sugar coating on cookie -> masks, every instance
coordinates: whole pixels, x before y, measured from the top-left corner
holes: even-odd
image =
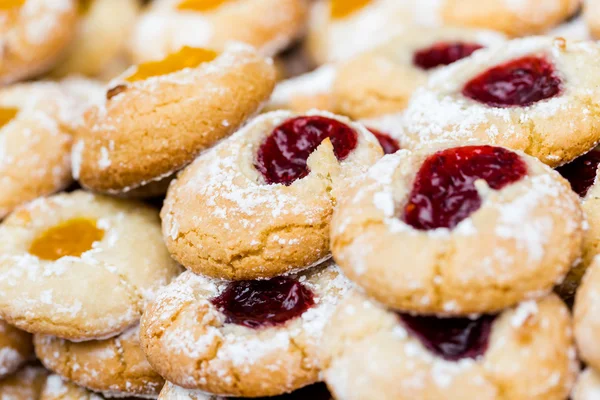
[[[600,376],[593,368],[588,368],[580,374],[577,381],[570,398],[573,400],[594,400],[600,398]]]
[[[370,51],[363,53],[340,65],[331,91],[335,111],[355,119],[370,118],[403,111],[415,89],[425,84],[429,75],[439,68],[467,57],[477,50],[498,45],[504,42],[503,35],[489,31],[450,27],[429,27],[407,26],[402,33]]]
[[[324,325],[335,308],[338,301],[348,291],[349,283],[334,265],[326,264],[299,274],[259,281],[226,282],[216,280],[186,272],[164,290],[145,313],[141,325],[141,340],[144,351],[153,367],[168,380],[181,386],[229,396],[272,396],[288,392],[318,381],[319,367],[317,346]],[[293,296],[294,301],[284,301],[286,293],[306,292],[300,297]],[[267,303],[252,300],[269,297]],[[302,308],[301,314],[288,310]]]
[[[104,104],[91,110],[86,116],[86,126],[80,131],[73,149],[73,173],[83,186],[102,192],[117,194],[125,194],[143,186],[163,180],[190,163],[198,154],[232,133],[260,108],[263,102],[267,100],[274,86],[275,75],[272,63],[245,45],[231,45],[222,54],[206,49],[185,47],[159,61],[148,62],[132,67],[109,85]]]
[[[91,392],[83,388],[78,386],[71,382],[63,379],[59,376],[54,374],[48,376],[42,390],[39,400],[104,400],[103,396],[99,394]]]
[[[376,140],[365,128],[345,118],[319,111],[298,114],[286,111],[277,111],[261,115],[231,137],[201,156],[179,176],[169,189],[161,215],[165,240],[172,256],[187,268],[197,273],[225,279],[252,279],[277,276],[283,273],[306,268],[329,257],[329,223],[338,194],[355,178],[381,157],[382,151]]]
[[[222,400],[233,399],[230,397],[223,397],[206,393],[199,390],[190,389],[186,389],[168,382],[167,381],[157,400]],[[304,400],[308,399],[313,400],[330,400],[332,399],[331,395],[323,383],[317,383],[297,390],[293,392],[276,396],[268,397],[268,399],[277,400]],[[40,399],[43,400],[51,400],[49,399]]]
[[[578,199],[564,179],[533,157],[492,146],[461,146],[453,148],[436,148],[423,152],[399,151],[382,159],[347,194],[334,214],[332,222],[332,254],[347,275],[373,297],[393,308],[425,313],[457,315],[497,311],[529,298],[535,298],[551,290],[552,286],[561,281],[581,252],[583,218]]]
[[[152,208],[137,202],[112,199],[80,191],[75,191],[37,200],[15,211],[0,226],[0,306],[2,317],[9,322],[29,332],[53,335],[76,341],[98,339],[113,336],[136,324],[148,302],[153,299],[157,290],[168,283],[181,271],[169,255],[162,241],[157,211]]]
[[[27,361],[32,358],[33,352],[32,340],[31,335],[12,326],[1,320],[0,321],[0,377],[4,377],[13,373]]]
[[[380,144],[385,154],[392,154],[402,148],[405,148],[405,134],[403,113],[398,113],[388,114],[373,118],[362,119],[358,121],[367,128],[376,138]]]
[[[600,139],[600,131],[597,127],[599,116],[596,111],[598,82],[600,77],[593,73],[582,74],[581,69],[600,61],[600,48],[593,42],[572,42],[562,39],[533,37],[510,41],[506,45],[478,51],[473,56],[449,66],[433,74],[425,87],[418,89],[411,100],[405,114],[407,131],[412,147],[438,142],[461,141],[480,141],[524,151],[551,166],[559,166],[594,148]]]
[[[75,31],[77,20],[76,4],[75,0],[25,0],[6,2],[0,10],[0,32],[2,37],[1,42],[3,50],[0,56],[0,82],[4,84],[10,83],[40,74],[50,69],[59,58],[69,43]]]
[[[140,396],[145,397],[153,397],[157,396],[165,382],[151,367],[142,351],[139,340],[139,325],[113,338],[99,341],[90,341],[75,343],[50,336],[36,335],[34,341],[36,354],[41,362],[50,370],[82,387],[105,394],[109,397]]]
[[[307,5],[304,0],[234,0],[216,1],[196,0],[159,0],[154,2],[136,23],[129,47],[133,57],[137,62],[159,59],[183,46],[208,47],[221,51],[229,42],[239,42],[246,43],[258,49],[262,54],[273,55],[286,48],[302,34],[306,23]]]
[[[26,366],[12,375],[11,375],[0,380],[0,399],[5,400],[39,400],[48,372],[44,368],[33,366]]]
[[[551,295],[536,301],[531,300],[487,318],[486,336],[479,336],[474,326],[481,323],[477,317],[463,317],[456,320],[444,320],[433,317],[407,317],[429,319],[421,330],[415,330],[414,322],[406,323],[406,316],[386,309],[357,292],[352,292],[339,306],[326,328],[321,347],[325,380],[335,397],[349,400],[371,398],[386,400],[427,398],[434,399],[544,399],[561,400],[567,396],[576,378],[578,367],[573,341],[569,311],[557,296]],[[476,350],[477,355],[467,354],[450,360],[445,353],[459,350]],[[445,329],[446,325],[463,328]],[[427,332],[428,328],[436,331]]]

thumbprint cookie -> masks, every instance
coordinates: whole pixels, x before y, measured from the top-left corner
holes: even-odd
[[[600,332],[600,319],[599,315],[600,309],[600,258],[595,258],[585,274],[581,286],[577,292],[575,299],[574,311],[575,327],[575,333],[580,357],[591,367],[600,372],[600,347],[598,346],[597,339]]]
[[[12,326],[1,320],[0,321],[0,378],[5,377],[17,371],[23,364],[31,359],[33,355],[33,347],[31,335]]]
[[[146,397],[151,396],[155,398],[159,393],[165,381],[150,367],[142,351],[139,340],[139,327],[134,327],[114,338],[97,341],[88,341],[76,343],[50,336],[35,335],[34,340],[36,354],[45,367],[62,377],[71,381],[84,388],[102,393],[109,397],[141,396]]]
[[[571,397],[572,400],[595,400],[600,398],[600,375],[590,367],[585,370],[579,376]]]
[[[260,280],[246,281],[219,281],[187,271],[160,293],[157,299],[143,314],[140,336],[143,348],[151,365],[170,382],[183,387],[228,396],[255,397],[280,395],[319,381],[318,345],[324,325],[349,287],[349,283],[334,264],[325,264],[301,273]]]
[[[48,372],[40,367],[32,366],[26,366],[14,374],[0,380],[0,400],[39,400]]]
[[[434,399],[455,400],[499,400],[503,399],[564,400],[571,390],[578,371],[569,311],[557,296],[553,294],[535,301],[527,301],[498,313],[467,317],[443,318],[399,313],[385,309],[358,293],[352,293],[341,303],[326,327],[322,343],[324,377],[335,398],[347,400],[371,399],[390,400]]]
[[[206,47],[220,51],[231,41],[246,43],[256,48],[264,55],[274,55],[286,48],[304,32],[307,18],[307,5],[306,0],[157,0],[149,6],[149,10],[141,17],[135,27],[129,48],[135,61],[141,62],[161,58],[183,46]]]
[[[98,339],[114,336],[137,323],[147,302],[152,300],[157,290],[168,283],[180,272],[179,266],[171,259],[162,241],[159,218],[155,209],[137,202],[113,199],[80,191],[74,191],[36,200],[14,212],[0,224],[0,315],[9,323],[29,332],[56,336],[75,341]]]
[[[555,284],[561,281],[581,252],[583,217],[578,198],[561,176],[535,158],[500,147],[480,145],[437,149],[419,152],[399,151],[382,159],[347,193],[334,214],[332,222],[332,253],[344,273],[377,300],[394,309],[437,315],[459,315],[497,311],[527,299],[538,297],[550,291]]]
[[[41,74],[51,68],[60,57],[70,42],[75,31],[77,22],[76,0],[3,0],[0,5],[0,44],[2,48],[0,55],[0,84],[6,84]]]
[[[559,166],[594,148],[600,140],[600,115],[598,111],[598,92],[600,76],[592,71],[583,73],[582,68],[600,63],[600,47],[592,42],[570,42],[563,39],[533,37],[510,41],[505,45],[479,51],[467,59],[460,61],[433,74],[425,87],[418,89],[412,98],[405,113],[407,133],[413,146],[444,141],[476,141],[499,145],[523,151],[538,158],[549,166]]]
[[[161,213],[164,239],[174,259],[194,272],[217,278],[236,280],[266,278],[309,267],[329,257],[329,226],[338,193],[382,156],[382,151],[372,134],[362,126],[342,117],[328,113],[316,111],[301,115],[286,111],[277,111],[261,115],[220,145],[203,154],[174,181],[170,187]]]
[[[503,43],[504,39],[503,35],[494,32],[463,28],[445,27],[441,28],[409,27],[401,34],[373,50],[359,55],[340,66],[332,90],[332,94],[336,112],[355,119],[375,117],[404,110],[414,90],[425,84],[429,75],[439,68],[467,57],[477,50]]]
[[[184,47],[160,61],[145,63],[132,67],[111,83],[104,104],[93,108],[86,114],[85,125],[79,132],[73,151],[73,173],[82,185],[95,191],[116,194],[125,194],[146,185],[160,182],[188,164],[201,152],[232,133],[261,107],[270,95],[274,85],[275,75],[272,63],[245,45],[231,45],[223,54],[200,48]]]

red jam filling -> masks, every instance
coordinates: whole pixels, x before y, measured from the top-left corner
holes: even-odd
[[[483,48],[480,44],[457,42],[451,43],[441,42],[435,44],[430,47],[416,51],[413,56],[413,64],[424,70],[429,70],[441,66],[449,65],[459,60],[467,57],[477,50]]]
[[[372,128],[368,128],[371,133],[375,136],[382,148],[385,154],[392,154],[399,150],[400,150],[400,146],[397,140],[386,134],[382,132]]]
[[[226,317],[226,322],[244,326],[255,329],[279,325],[301,315],[315,304],[313,292],[295,279],[288,277],[277,277],[269,280],[260,280],[231,282],[222,293],[211,301]]]
[[[540,101],[551,98],[559,94],[562,89],[562,81],[556,72],[552,63],[542,57],[532,56],[526,56],[489,69],[467,83],[462,92],[464,96],[481,103],[494,107],[528,106]]]
[[[582,198],[586,196],[588,191],[595,182],[597,171],[600,164],[600,150],[593,150],[588,153],[581,156],[569,163],[556,169],[563,177],[569,181],[573,190]]]
[[[452,229],[471,214],[481,207],[481,199],[474,184],[478,180],[484,180],[491,189],[498,190],[523,178],[527,173],[527,167],[519,155],[503,148],[488,146],[466,146],[442,150],[432,155],[427,158],[417,173],[407,204],[403,209],[401,217],[403,221],[418,230],[428,230],[440,228],[447,228]]]
[[[258,151],[255,166],[268,184],[282,184],[288,186],[295,181],[308,175],[309,171],[307,160],[310,155],[326,138],[330,139],[334,149],[334,153],[338,160],[343,161],[356,148],[358,141],[358,133],[348,126],[334,119],[318,116],[305,116],[291,119],[276,127],[261,145]]]
[[[488,347],[491,328],[496,316],[485,315],[476,319],[462,318],[440,318],[428,316],[413,316],[406,314],[399,314],[402,323],[408,331],[420,341],[425,348],[444,359],[450,361],[456,361],[467,358],[475,359],[485,354]]]

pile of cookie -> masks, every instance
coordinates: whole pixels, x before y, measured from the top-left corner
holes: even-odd
[[[600,220],[600,71],[600,1],[594,0],[3,0],[0,7],[0,400],[59,400],[125,398],[196,400],[251,398],[318,400],[423,399],[600,400]]]

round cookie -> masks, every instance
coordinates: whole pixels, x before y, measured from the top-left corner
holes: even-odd
[[[116,335],[137,323],[147,303],[153,299],[156,291],[166,284],[180,272],[180,268],[170,257],[162,241],[158,215],[155,209],[137,202],[118,200],[79,191],[75,191],[37,200],[15,211],[0,226],[0,315],[8,322],[28,332],[57,336],[74,341],[100,339]]]
[[[139,338],[139,325],[113,338],[99,341],[89,341],[76,343],[50,336],[35,335],[34,340],[36,355],[46,368],[84,388],[105,394],[109,397],[140,396],[145,397],[157,397],[165,381],[151,368],[141,348]]]
[[[280,395],[319,381],[318,344],[324,326],[337,304],[349,287],[349,283],[334,264],[325,264],[299,274],[265,280],[232,282],[214,280],[187,271],[160,293],[158,299],[143,314],[140,336],[143,348],[151,365],[168,380],[180,386],[228,396],[258,397]]]
[[[488,29],[499,31],[511,36],[523,36],[541,34],[556,26],[576,13],[581,5],[581,0],[545,0],[541,2],[537,0],[520,0],[516,1],[494,0],[479,1],[475,0],[442,0],[439,5],[440,18],[443,24]]]
[[[303,33],[306,24],[307,6],[305,0],[216,0],[212,1],[196,0],[155,0],[136,24],[130,45],[130,52],[137,62],[159,59],[183,46],[206,47],[221,51],[229,42],[242,42],[253,46],[266,55],[273,55],[286,48]]]
[[[161,181],[187,165],[201,152],[235,131],[252,115],[258,111],[262,103],[267,100],[274,86],[275,75],[272,63],[259,55],[252,49],[243,45],[232,45],[221,54],[205,49],[185,47],[161,61],[142,64],[131,68],[110,84],[105,104],[91,109],[86,115],[86,125],[79,133],[73,151],[73,173],[82,185],[95,191],[116,194],[125,194],[144,185]]]
[[[76,2],[72,0],[16,0],[12,1],[4,1],[0,8],[0,43],[3,50],[0,56],[0,84],[10,83],[40,74],[51,68],[61,55],[70,42],[75,30],[77,22]]]
[[[326,328],[321,347],[325,379],[335,398],[350,400],[360,399],[401,400],[419,399],[476,400],[523,399],[534,400],[565,400],[577,376],[578,366],[572,337],[571,318],[567,308],[556,295],[551,295],[536,301],[527,301],[514,308],[503,311],[498,315],[485,315],[473,319],[465,318],[441,319],[397,313],[385,309],[355,291],[338,308]]]
[[[26,366],[16,373],[12,375],[0,380],[0,400],[39,400],[48,372],[40,367],[30,366]]]
[[[592,36],[596,39],[600,38],[600,1],[596,0],[584,0],[584,4],[583,13],[585,21],[590,31]]]
[[[425,84],[429,75],[441,67],[466,57],[478,49],[498,45],[504,42],[504,36],[495,32],[453,27],[430,28],[426,27],[413,26],[405,28],[404,32],[375,49],[361,54],[340,66],[332,89],[335,111],[355,119],[370,118],[401,111],[405,108],[414,90]]]
[[[26,362],[32,358],[33,354],[33,347],[31,335],[12,326],[1,320],[0,321],[0,378],[5,377],[13,373]]]
[[[167,381],[157,400],[225,400],[229,399],[233,400],[234,398],[211,395],[198,390],[189,389],[185,389],[168,382]],[[290,393],[277,396],[260,398],[259,400],[332,400],[331,395],[324,384],[318,383],[302,388]],[[56,400],[54,399],[40,399],[43,400]]]
[[[124,64],[119,60],[125,58],[127,42],[137,18],[141,4],[141,0],[88,0],[79,2],[79,21],[76,35],[65,56],[60,62],[50,73],[52,77],[62,77],[77,74],[89,76],[96,76],[114,71],[114,66]],[[117,72],[122,72],[126,67]]]
[[[413,96],[405,113],[407,133],[412,146],[426,145],[433,142],[456,141],[462,142],[477,141],[504,146],[525,152],[538,158],[550,166],[559,166],[592,149],[600,140],[600,115],[597,110],[600,74],[585,71],[587,67],[600,62],[600,47],[592,42],[571,42],[558,38],[534,37],[510,41],[505,45],[476,52],[473,56],[442,69],[431,76],[426,87],[418,89]]]
[[[600,369],[600,350],[597,344],[597,338],[600,331],[600,320],[598,317],[598,310],[600,306],[600,302],[598,301],[600,288],[600,258],[596,257],[592,262],[585,274],[581,285],[576,295],[574,308],[575,334],[581,359],[596,370]]]
[[[583,218],[578,198],[560,175],[532,157],[503,148],[484,145],[447,148],[433,148],[419,152],[403,150],[385,157],[368,172],[342,200],[333,217],[331,235],[333,256],[345,273],[371,296],[392,308],[425,314],[458,315],[499,311],[526,299],[536,298],[548,292],[562,279],[581,252]]]
[[[165,241],[173,258],[187,268],[197,273],[217,278],[236,280],[266,278],[309,267],[329,257],[329,222],[337,201],[338,192],[380,158],[383,152],[374,138],[365,128],[346,119],[329,113],[316,111],[301,115],[286,111],[277,111],[259,116],[227,140],[199,157],[192,165],[182,172],[170,187],[161,214]]]
[[[592,368],[588,368],[579,375],[579,376],[571,397],[572,400],[595,400],[600,398],[600,377]]]

